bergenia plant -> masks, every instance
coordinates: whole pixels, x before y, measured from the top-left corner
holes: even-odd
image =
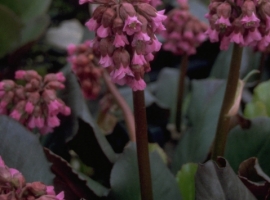
[[[207,29],[207,25],[198,19],[190,13],[188,5],[186,1],[179,1],[180,7],[174,9],[168,13],[168,17],[165,21],[166,33],[164,30],[163,35],[166,40],[163,48],[177,55],[182,55],[182,61],[180,67],[179,79],[177,101],[177,106],[175,120],[175,126],[177,131],[180,132],[181,128],[182,105],[184,90],[184,82],[188,65],[188,56],[196,54],[196,48],[200,45],[206,40],[207,36],[204,34]]]
[[[25,179],[22,173],[21,173],[16,169],[6,166],[0,155],[0,199],[3,200],[7,199],[22,200],[30,199],[37,200],[51,200],[49,199],[58,200],[64,200],[64,192],[60,192],[57,196],[56,194],[53,186],[48,186],[42,183],[43,182],[38,182],[26,183]]]
[[[12,80],[4,80],[0,82],[0,114],[8,115],[19,122],[24,125],[31,130],[36,129],[42,134],[46,134],[52,132],[54,128],[60,125],[60,121],[58,117],[59,114],[70,115],[70,109],[62,100],[57,97],[57,90],[66,88],[63,83],[65,79],[64,75],[60,72],[55,74],[47,74],[43,79],[36,71],[30,70],[27,71],[21,70],[15,72],[15,79],[20,80],[25,82],[25,85],[18,84]]]

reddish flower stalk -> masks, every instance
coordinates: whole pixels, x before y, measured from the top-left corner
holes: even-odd
[[[188,65],[188,56],[196,53],[196,48],[207,38],[204,32],[206,31],[207,25],[200,21],[189,12],[187,2],[185,0],[179,1],[180,7],[173,10],[168,13],[168,16],[165,22],[166,32],[162,32],[166,40],[163,47],[164,49],[172,52],[177,55],[182,55],[182,61],[180,67],[178,89],[177,101],[177,106],[175,118],[175,125],[177,132],[181,132],[181,123],[182,109],[184,89],[184,80],[186,76],[186,73]]]
[[[65,80],[65,78],[61,72],[56,74],[48,74],[43,78],[35,71],[31,70],[27,71],[20,70],[15,73],[15,79],[22,80],[26,82],[25,86],[19,85],[11,80],[4,80],[0,82],[0,114],[8,115],[21,123],[31,130],[37,128],[41,134],[46,134],[52,132],[54,128],[60,125],[60,121],[57,115],[60,114],[66,115],[70,115],[70,108],[66,106],[64,102],[57,97],[56,91],[65,87],[63,83]]]

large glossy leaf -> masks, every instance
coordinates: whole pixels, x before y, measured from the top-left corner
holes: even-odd
[[[176,113],[176,105],[178,89],[179,71],[178,69],[168,68],[163,68],[160,72],[156,84],[156,88],[155,95],[157,99],[171,111],[170,116],[170,122],[174,122]],[[185,82],[185,94],[187,93],[188,89],[188,79],[186,79]]]
[[[100,197],[104,197],[108,195],[109,191],[109,190],[93,180],[91,178],[80,175],[75,171],[73,170],[69,164],[65,160],[53,153],[49,150],[45,148],[44,151],[48,160],[52,163],[52,170],[53,172],[56,176],[54,180],[55,191],[59,192],[64,191],[65,193],[65,199],[67,200],[71,200],[83,198],[88,199],[97,199]]]
[[[118,200],[141,200],[140,191],[138,171],[136,151],[135,143],[130,143],[125,149],[123,154],[119,158],[115,164],[112,170],[111,175],[111,179],[112,195]],[[154,198],[156,200],[163,200],[168,199],[177,200],[181,199],[177,183],[175,179],[166,166],[157,152],[150,153],[152,183]]]
[[[172,169],[175,174],[180,169],[183,164],[190,162],[202,162],[206,158],[209,151],[215,135],[218,117],[222,102],[224,94],[225,86],[224,81],[218,80],[193,80],[192,83],[192,91],[190,103],[187,115],[190,123],[191,128],[188,129],[180,140],[177,146],[174,157],[172,165]]]
[[[52,185],[53,179],[53,175],[50,170],[50,166],[45,156],[43,151],[43,147],[40,145],[38,137],[24,127],[20,124],[12,119],[8,117],[0,115],[0,136],[1,140],[0,147],[0,154],[5,162],[7,166],[17,169],[23,174],[27,182],[41,181],[46,184]]]
[[[45,15],[41,15],[31,20],[27,23],[25,25],[22,31],[21,36],[20,43],[17,45],[23,46],[40,38],[45,31],[49,24],[50,18],[49,20],[49,16],[44,14]]]
[[[231,164],[232,168],[236,171],[241,162],[253,156],[257,157],[260,164],[263,170],[266,174],[270,175],[270,167],[269,169],[270,163],[269,157],[270,147],[270,136],[269,132],[270,128],[270,118],[265,118],[261,117],[257,118],[251,120],[251,125],[249,129],[243,129],[239,126],[235,127],[228,135],[227,143],[225,151],[225,156]]]
[[[67,149],[66,143],[68,143],[70,148],[74,149],[84,163],[94,168],[95,172],[95,175],[100,176],[108,182],[111,168],[117,157],[105,137],[101,132],[90,113],[87,106],[82,94],[79,84],[75,76],[71,71],[69,67],[64,68],[64,73],[66,77],[65,88],[59,95],[71,109],[72,114],[61,121],[61,125],[57,128],[53,134],[49,135],[45,142],[47,147],[60,156],[65,157],[66,147]]]
[[[218,158],[219,166],[211,160],[203,164],[199,164],[197,172],[195,176],[196,192],[196,199],[201,200],[211,200],[209,199],[218,200],[243,200],[257,200],[253,195],[244,185],[231,168],[228,162],[223,158]]]
[[[176,176],[176,179],[178,183],[179,188],[181,192],[181,194],[184,200],[195,200],[195,174],[197,170],[198,166],[198,164],[193,163],[190,163],[183,165],[180,171],[179,170]]]
[[[20,33],[22,28],[22,24],[20,19],[18,18],[14,12],[5,6],[1,5],[1,1],[0,3],[0,45],[0,58],[11,51],[12,51],[19,41],[20,37]]]
[[[7,6],[9,9],[13,10],[16,14],[22,18],[24,22],[27,22],[29,20],[31,20],[45,13],[48,9],[50,5],[51,1],[51,0],[8,0],[0,0],[0,4]]]
[[[212,77],[220,79],[227,79],[229,71],[232,53],[233,49],[233,45],[230,45],[229,49],[225,51],[221,51],[218,56],[212,68],[210,75],[210,77]],[[244,48],[243,51],[242,55],[242,59],[240,73],[240,77],[243,78],[249,72],[253,69],[258,69],[258,66],[260,57],[260,53],[254,53],[254,51],[250,48]]]
[[[245,185],[254,195],[258,200],[269,200],[270,198],[270,178],[264,173],[259,164],[257,158],[253,157],[250,158],[242,162],[239,167],[238,174],[239,177]]]

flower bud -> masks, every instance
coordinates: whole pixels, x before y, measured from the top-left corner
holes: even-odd
[[[115,65],[115,67],[119,69],[121,65],[124,67],[128,67],[130,63],[130,56],[128,52],[124,49],[116,49],[114,52],[113,57],[113,61]]]
[[[104,13],[102,17],[102,23],[105,28],[111,26],[111,24],[114,19],[116,15],[115,10],[114,10],[111,8],[107,8],[107,9]]]
[[[122,19],[126,19],[126,18],[135,16],[136,14],[136,12],[132,4],[124,2],[123,4],[122,2],[120,9],[119,9],[120,11],[119,12]]]
[[[27,185],[26,186],[31,193],[38,197],[39,196],[41,196],[46,194],[46,185],[42,184],[44,183],[38,182],[34,182],[32,183],[27,183]]]
[[[113,22],[113,27],[112,28],[115,33],[120,33],[118,34],[122,33],[123,25],[124,27],[124,22],[120,17],[116,17]]]

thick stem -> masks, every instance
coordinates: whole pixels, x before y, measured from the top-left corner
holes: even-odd
[[[180,66],[179,74],[178,87],[177,104],[177,106],[175,118],[175,123],[177,132],[181,132],[181,124],[182,108],[185,84],[185,78],[187,70],[188,64],[188,57],[185,53],[185,55],[183,55]]]
[[[229,74],[228,78],[224,97],[218,122],[215,139],[213,149],[212,155],[212,159],[215,160],[217,159],[217,156],[223,156],[224,154],[227,137],[228,131],[229,131],[230,119],[227,115],[234,101],[237,87],[239,78],[239,74],[240,70],[242,54],[242,47],[236,44],[234,44],[233,52],[231,62]]]
[[[135,142],[136,140],[135,131],[134,116],[130,108],[123,97],[121,95],[116,87],[111,81],[109,76],[107,72],[104,70],[103,74],[103,78],[106,85],[108,89],[112,95],[118,105],[121,109],[124,115],[125,120],[127,127],[130,139],[130,140]]]
[[[137,153],[139,172],[140,181],[141,195],[141,199],[144,200],[151,200],[153,199],[151,178],[150,163],[149,159],[148,142],[148,141],[146,114],[144,95],[144,91],[134,91],[133,94],[134,113],[135,117],[136,136],[137,146]]]

